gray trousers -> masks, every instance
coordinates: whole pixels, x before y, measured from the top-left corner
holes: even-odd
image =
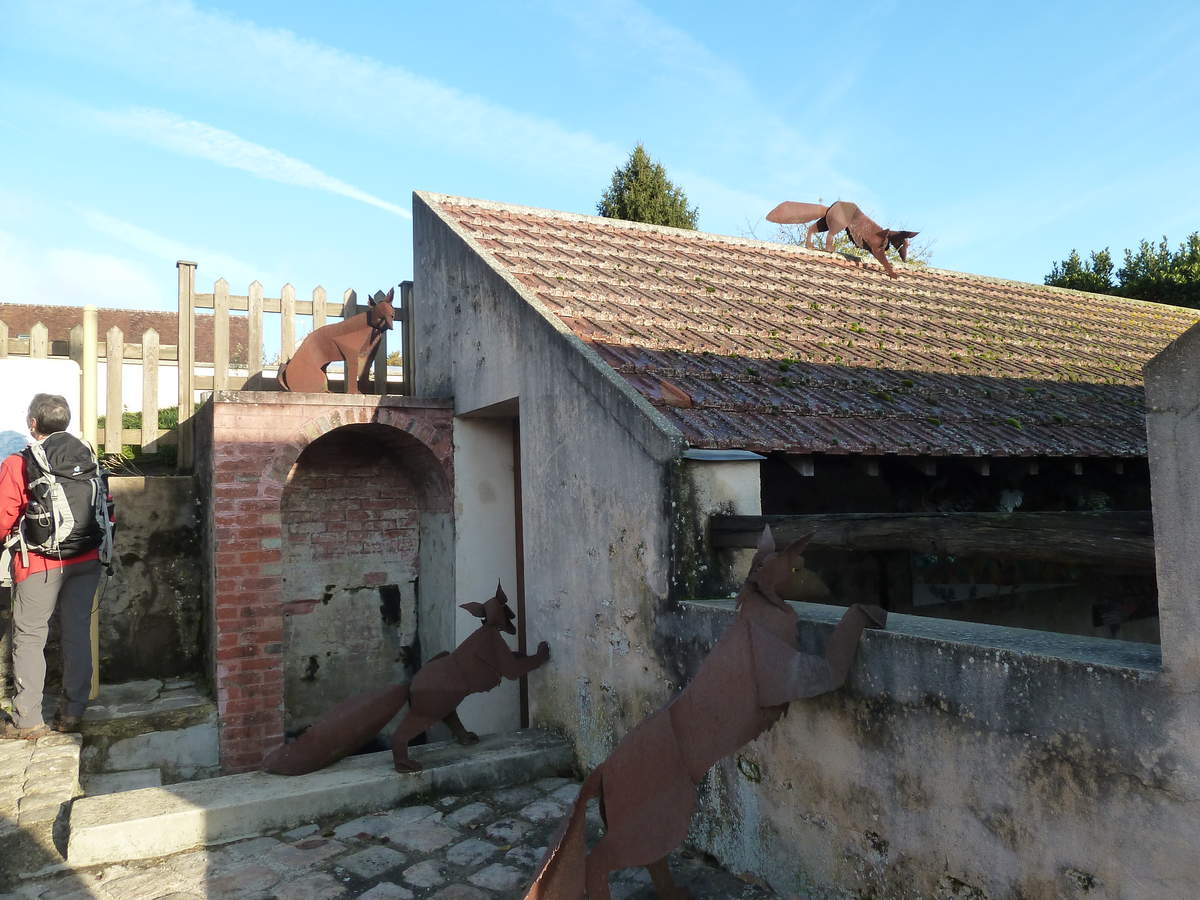
[[[42,573],[34,573],[12,587],[12,637],[13,671],[16,691],[13,699],[15,724],[22,729],[43,725],[42,703],[46,672],[45,648],[48,635],[48,623],[57,605],[60,611],[63,670],[64,715],[81,717],[89,700],[92,673],[90,622],[93,599],[100,579],[101,569],[99,560],[89,560]]]

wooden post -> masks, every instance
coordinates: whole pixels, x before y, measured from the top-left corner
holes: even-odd
[[[68,340],[68,358],[82,366],[83,352],[83,328],[82,324],[77,324],[70,329]]]
[[[177,358],[178,374],[178,433],[177,470],[189,471],[193,464],[192,418],[194,414],[195,312],[195,280],[196,262],[177,261],[178,275]]]
[[[142,412],[141,445],[143,454],[157,453],[158,425],[158,389],[160,345],[158,332],[151,327],[142,335]]]
[[[49,354],[49,347],[48,330],[43,323],[37,322],[32,326],[30,331],[29,356],[32,358],[47,358]]]
[[[353,289],[347,289],[344,293],[344,300],[341,315],[344,320],[352,317],[358,314],[357,295]],[[345,365],[343,375],[343,392],[348,394],[351,377],[358,377],[350,371],[351,366]]]
[[[98,333],[98,311],[95,305],[84,305],[83,312],[82,348],[80,363],[81,373],[81,390],[79,420],[82,437],[85,443],[94,448],[98,446],[97,427]]]
[[[214,284],[213,345],[213,391],[228,389],[229,380],[229,302],[228,282],[220,277]]]
[[[114,325],[106,334],[106,380],[107,384],[106,399],[106,419],[104,445],[105,453],[120,455],[122,446],[123,412],[122,378],[123,374],[124,342],[123,331]]]
[[[289,283],[283,286],[281,290],[281,362],[288,362],[295,354],[295,292],[293,286]]]
[[[2,321],[0,321],[0,358],[8,358],[8,346],[9,330],[7,325]]]
[[[104,588],[104,579],[102,579],[93,598],[90,625],[91,662],[92,666],[89,699],[94,701],[99,695],[100,690],[99,649],[99,597]]]
[[[326,292],[323,286],[318,285],[313,289],[312,296],[312,307],[313,329],[314,331],[324,326],[326,317],[326,307],[327,299]]]
[[[401,311],[401,351],[403,394],[410,396],[414,395],[415,385],[414,377],[416,356],[412,343],[413,331],[413,281],[405,281],[400,284]]]
[[[381,395],[387,395],[387,361],[388,349],[387,330],[380,333],[379,343],[374,362],[374,373],[373,371],[375,393]]]
[[[261,283],[256,280],[250,284],[248,291],[248,345],[247,351],[248,367],[248,375],[252,377],[262,372],[263,366],[262,356],[263,344],[263,289]]]

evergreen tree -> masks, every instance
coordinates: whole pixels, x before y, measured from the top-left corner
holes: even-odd
[[[1121,267],[1114,272],[1114,265],[1108,249],[1090,253],[1090,262],[1084,263],[1075,249],[1062,263],[1055,262],[1045,280],[1045,284],[1200,309],[1200,232],[1193,232],[1173,252],[1165,237],[1155,245],[1143,239],[1135,250],[1125,249]]]
[[[689,208],[684,192],[669,180],[662,165],[653,161],[639,141],[625,165],[614,172],[610,187],[606,190],[597,206],[598,213],[605,217],[691,229],[695,229],[698,212],[696,208]]]

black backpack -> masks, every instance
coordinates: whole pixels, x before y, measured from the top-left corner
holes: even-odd
[[[56,432],[21,451],[25,459],[27,507],[19,525],[19,545],[21,552],[32,551],[42,556],[64,559],[99,548],[102,563],[107,566],[111,561],[113,508],[108,486],[108,473],[100,467],[93,451],[79,439],[66,432]]]

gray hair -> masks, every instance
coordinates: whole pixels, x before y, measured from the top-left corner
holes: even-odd
[[[64,397],[58,395],[39,393],[34,396],[29,406],[28,417],[34,424],[38,432],[44,435],[64,431],[70,422],[71,416],[70,409]]]

